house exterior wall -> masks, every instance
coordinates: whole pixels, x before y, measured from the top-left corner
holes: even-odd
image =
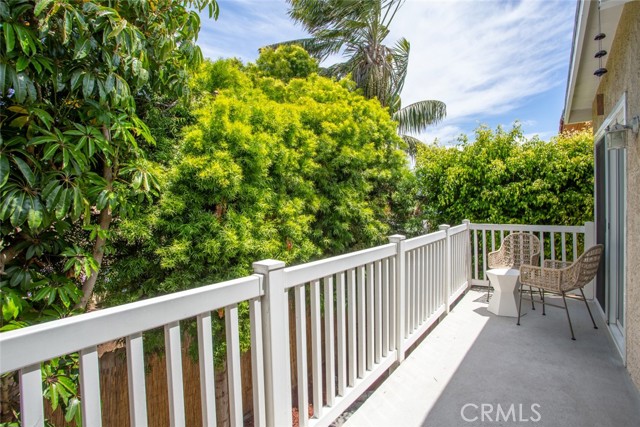
[[[626,355],[627,368],[636,386],[640,390],[640,137],[628,131],[627,166],[626,247]],[[593,113],[594,131],[597,131],[623,94],[626,92],[627,121],[640,113],[640,0],[625,4],[607,63],[608,73],[602,77],[597,93],[604,95],[604,114],[599,116],[596,112],[596,101],[594,98]]]

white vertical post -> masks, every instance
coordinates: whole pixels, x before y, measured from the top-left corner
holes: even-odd
[[[168,399],[169,403],[169,414],[171,427],[186,426],[184,404],[183,381],[182,374],[181,341],[180,325],[178,321],[165,325],[164,329],[165,337],[165,352],[167,371]]]
[[[212,333],[212,324],[210,311],[200,314],[197,318],[197,327],[199,360],[201,405],[202,421],[204,427],[216,427],[216,418],[214,372],[213,340]]]
[[[320,283],[318,279],[310,283],[311,338],[312,384],[312,397],[314,418],[321,419],[323,407],[323,389],[322,366],[322,347],[321,324],[321,306]]]
[[[243,420],[242,396],[240,356],[239,337],[239,330],[238,307],[236,303],[225,308],[225,325],[227,364],[227,374],[230,424],[234,426],[241,425]]]
[[[40,363],[38,363],[21,369],[19,378],[20,392],[20,398],[21,418],[22,426],[30,426],[39,427],[44,426],[44,410],[42,392],[42,377]]]
[[[303,284],[294,288],[296,328],[296,361],[297,369],[299,424],[302,427],[308,427],[308,376],[307,363],[306,318],[305,285]]]
[[[80,384],[83,425],[87,427],[101,427],[101,406],[99,376],[99,360],[97,346],[84,349],[80,353]]]
[[[585,251],[596,244],[595,222],[585,222],[584,252]],[[588,285],[584,287],[585,297],[590,300],[594,299],[595,295],[595,277]]]
[[[289,328],[285,327],[288,322],[288,302],[285,290],[284,271],[285,262],[268,259],[253,263],[254,272],[264,276],[264,304],[262,308],[265,380],[266,416],[267,426],[287,426],[292,424],[291,411],[291,393],[289,337],[286,333]]]
[[[262,327],[262,313],[260,300],[257,298],[249,301],[251,332],[251,354],[252,382],[254,427],[266,427],[264,389],[264,367],[262,355],[263,353]],[[215,421],[215,412],[213,412],[213,417]]]
[[[357,310],[356,303],[356,283],[355,270],[351,269],[346,272],[347,278],[348,317],[348,386],[353,387],[355,383],[357,368],[357,344],[356,321],[356,314]]]
[[[337,371],[338,381],[338,390],[337,392],[339,396],[344,396],[345,394],[347,375],[347,344],[346,319],[346,281],[344,273],[338,273],[337,276],[336,298],[337,302],[336,310],[337,318],[337,361],[338,367]]]
[[[127,337],[126,344],[128,383],[129,406],[130,414],[130,426],[141,427],[147,426],[147,410],[144,361],[143,336],[140,332]]]
[[[446,313],[448,314],[450,311],[450,303],[449,299],[451,294],[451,265],[452,267],[451,258],[451,240],[449,232],[450,226],[445,224],[439,226],[439,230],[446,231],[445,248],[445,287],[445,293],[444,297]]]
[[[389,237],[390,243],[396,243],[396,258],[395,267],[396,277],[395,284],[396,288],[395,307],[395,324],[396,328],[395,335],[396,340],[397,362],[401,364],[404,359],[404,348],[403,348],[405,332],[405,324],[404,322],[406,306],[405,295],[406,282],[405,277],[405,245],[404,241],[406,237],[402,235],[393,235]]]
[[[472,259],[471,250],[471,229],[470,231],[471,224],[470,220],[465,219],[461,222],[466,225],[465,244],[464,250],[465,260],[465,275],[467,283],[467,290],[471,289],[472,273],[472,266],[471,257]]]

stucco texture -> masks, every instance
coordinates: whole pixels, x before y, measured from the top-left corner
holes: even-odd
[[[627,368],[637,388],[640,389],[640,137],[632,132],[628,132],[627,166],[626,273],[626,354]],[[595,101],[593,106],[594,128],[596,131],[621,97],[626,91],[627,109],[627,121],[640,113],[640,0],[625,4],[606,66],[608,73],[603,76],[597,94],[604,94],[604,115],[596,116]]]

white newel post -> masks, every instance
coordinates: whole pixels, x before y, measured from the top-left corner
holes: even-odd
[[[263,275],[263,283],[264,293],[262,309],[263,342],[264,354],[266,419],[267,426],[272,427],[287,426],[292,424],[291,411],[292,404],[291,397],[290,358],[288,328],[288,301],[285,291],[284,270],[285,262],[268,259],[253,263],[254,272]]]
[[[465,252],[464,250],[465,257],[465,275],[467,283],[467,290],[471,289],[472,273],[472,266],[471,245],[470,220],[465,219],[461,222],[466,226]]]
[[[404,242],[407,236],[401,235],[393,235],[389,237],[389,242],[396,244],[396,294],[395,303],[396,301],[395,316],[396,332],[395,334],[396,342],[397,362],[401,364],[404,359],[404,350],[403,346],[405,337],[405,312],[406,308],[405,293],[406,286],[405,273],[405,257]]]
[[[585,250],[596,244],[595,222],[585,222],[585,229],[584,248]],[[595,295],[595,277],[588,285],[584,287],[585,297],[590,300],[594,299]]]
[[[449,301],[451,293],[451,281],[452,277],[451,270],[452,266],[451,259],[451,246],[449,230],[451,225],[444,224],[439,226],[439,230],[446,232],[445,247],[445,284],[444,301],[447,315],[450,311],[450,303]]]

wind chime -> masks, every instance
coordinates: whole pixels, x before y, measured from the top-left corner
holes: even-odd
[[[598,50],[595,55],[595,58],[597,58],[599,63],[599,67],[594,73],[595,76],[600,77],[605,74],[609,70],[602,66],[602,58],[607,55],[607,51],[602,48],[602,41],[606,36],[601,29],[601,3],[599,0],[598,5],[598,34],[593,39],[598,42]]]

